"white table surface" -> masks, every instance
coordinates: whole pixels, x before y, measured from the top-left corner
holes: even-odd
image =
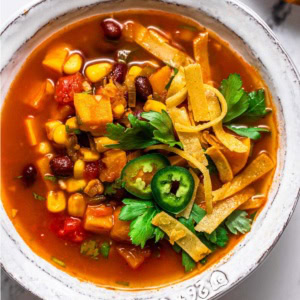
[[[223,297],[222,300],[296,300],[300,299],[300,203],[294,214],[292,219],[280,240],[272,252],[263,265],[258,268],[252,275],[236,288]],[[274,10],[274,6],[280,2],[279,0],[241,0],[253,9],[270,25],[298,68],[300,70],[300,6],[285,5],[280,11],[280,7]],[[26,291],[4,273],[2,272],[1,284],[2,282],[1,292],[2,300],[38,300],[38,298]],[[18,9],[31,1],[29,0],[0,0],[1,8],[1,23],[9,18]],[[281,20],[281,24],[275,24],[274,15],[278,15]],[[286,14],[286,17],[282,17]]]

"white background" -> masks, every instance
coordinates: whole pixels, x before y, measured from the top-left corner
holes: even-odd
[[[264,264],[239,286],[222,298],[222,300],[296,300],[300,299],[300,204],[299,204],[289,225],[275,248]],[[300,6],[292,6],[289,14],[280,25],[276,25],[272,16],[273,6],[279,2],[279,0],[241,0],[246,4],[256,11],[273,29],[278,38],[282,43],[298,68],[300,70]],[[2,273],[2,287],[1,292],[2,300],[37,300],[37,297],[23,290],[19,285]],[[24,5],[30,2],[30,0],[1,0],[1,24],[12,16],[16,10],[20,9]],[[290,10],[289,6],[285,6],[284,11]],[[62,0],[66,2],[71,0]]]

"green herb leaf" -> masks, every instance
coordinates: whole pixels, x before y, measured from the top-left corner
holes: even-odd
[[[197,232],[196,234],[197,236],[204,245],[206,246],[213,252],[217,249],[217,245],[214,243],[213,243],[208,239],[207,238],[204,232]]]
[[[20,175],[14,178],[15,179],[22,179],[23,177],[24,176]]]
[[[150,123],[155,129],[153,132],[154,136],[154,139],[162,143],[167,144],[172,147],[176,146],[176,145],[182,148],[182,146],[181,142],[176,141],[174,134],[172,121],[167,112],[163,110],[161,113],[153,111],[147,112],[142,113],[141,116],[145,119],[149,121]]]
[[[176,68],[172,69],[174,70],[174,73],[171,77],[169,81],[165,87],[165,88],[167,91],[170,87],[174,78],[178,72],[179,70]]]
[[[206,214],[206,211],[200,207],[196,204],[194,204],[191,212],[191,218],[197,223],[199,223],[203,218]]]
[[[182,265],[184,266],[185,272],[189,272],[193,270],[196,266],[196,262],[183,250],[182,251]]]
[[[100,251],[102,255],[104,258],[108,258],[110,250],[110,245],[106,242],[105,242],[101,244]]]
[[[71,129],[68,124],[67,126],[66,124],[65,129],[68,134],[74,134],[78,135],[81,134],[81,130],[79,129]]]
[[[46,198],[34,192],[33,191],[33,195],[34,199],[42,201],[45,201],[46,199]]]
[[[248,109],[249,105],[249,98],[247,93],[243,90],[242,85],[242,81],[239,74],[230,74],[228,79],[224,79],[221,83],[220,90],[224,96],[226,100],[228,108],[227,114],[223,120],[224,123],[231,121],[236,118],[240,116]]]
[[[207,158],[208,164],[207,169],[208,169],[210,174],[214,174],[218,173],[218,171],[215,164],[212,159],[211,159],[209,155],[205,154],[206,158]]]
[[[253,222],[257,213],[257,211],[253,212],[252,215],[251,213],[249,217],[252,222]]]
[[[254,127],[242,127],[235,125],[227,125],[226,127],[231,130],[237,134],[241,136],[248,137],[251,139],[256,140],[260,138],[261,138],[261,136],[260,132],[265,132],[269,133],[271,131],[266,128]]]
[[[197,32],[199,30],[195,27],[190,25],[181,24],[180,26],[179,24],[179,28],[184,29],[186,29],[193,32]]]
[[[248,215],[247,212],[239,210],[235,210],[227,219],[225,223],[230,232],[236,235],[239,233],[244,234],[250,231],[251,229],[251,220],[246,216]]]
[[[205,257],[201,260],[200,261],[201,264],[204,265],[207,263],[207,256]]]
[[[180,253],[181,251],[181,247],[177,244],[175,243],[172,248],[173,248],[173,249],[176,253]]]
[[[121,210],[119,217],[120,220],[125,221],[131,221],[145,213],[149,208],[154,208],[154,206],[153,202],[149,201],[145,201],[133,199],[129,199],[127,198],[122,201],[125,205]]]
[[[225,247],[228,243],[229,239],[227,230],[221,225],[214,231],[210,234],[205,233],[206,238],[211,242],[214,244],[215,244],[220,247]]]
[[[251,92],[248,94],[249,98],[249,106],[247,110],[243,115],[243,117],[254,119],[260,118],[265,116],[268,112],[266,109],[265,96],[265,92],[263,89],[259,89],[261,90]]]
[[[107,184],[105,187],[104,194],[107,195],[112,195],[116,194],[117,190],[122,188],[122,182],[120,178],[118,179],[112,183]]]
[[[156,243],[161,240],[165,237],[165,233],[158,227],[155,227],[154,231],[155,243]]]
[[[81,254],[87,256],[88,256],[94,259],[98,259],[99,254],[99,250],[98,243],[94,240],[90,240],[81,244],[80,251]]]
[[[55,183],[57,182],[57,177],[52,175],[45,175],[44,178],[46,180],[51,181]]]
[[[57,264],[58,265],[62,267],[66,267],[66,264],[62,261],[58,259],[57,258],[52,256],[51,259],[51,260]]]
[[[130,285],[130,283],[125,281],[116,281],[115,283],[119,285],[128,286]]]

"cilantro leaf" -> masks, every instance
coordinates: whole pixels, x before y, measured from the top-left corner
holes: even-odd
[[[208,164],[207,169],[208,169],[210,174],[216,174],[218,171],[215,164],[209,155],[205,154],[206,158],[207,158]]]
[[[118,179],[112,183],[106,184],[104,192],[105,195],[113,195],[117,193],[117,190],[122,188],[122,182],[120,178]]]
[[[108,258],[110,250],[110,245],[106,242],[105,242],[101,244],[100,251],[102,255],[104,258]]]
[[[206,211],[200,207],[196,204],[194,204],[191,212],[191,218],[197,223],[199,223],[203,218],[206,214]]]
[[[119,144],[107,145],[107,148],[128,150],[137,149],[143,149],[150,146],[159,143],[155,140],[153,140],[153,131],[154,129],[148,122],[139,120],[133,114],[129,114],[128,118],[130,123],[133,127],[125,129],[122,125],[118,124],[117,125],[110,123],[106,125],[107,132],[106,136],[114,140],[119,141]]]
[[[178,244],[174,243],[173,248],[172,246],[173,250],[177,253],[180,253],[181,252],[181,248]]]
[[[208,239],[207,238],[204,232],[197,232],[196,234],[197,236],[203,244],[213,252],[214,251],[217,249],[217,245],[214,243],[213,243]]]
[[[185,29],[189,30],[193,32],[197,32],[199,30],[195,27],[190,25],[183,24],[179,25],[179,28],[184,29]]]
[[[41,201],[45,201],[46,199],[46,198],[34,192],[33,191],[33,195],[34,199]]]
[[[256,140],[260,138],[261,138],[261,136],[260,132],[265,132],[269,133],[271,131],[266,128],[256,127],[240,127],[236,125],[227,125],[226,127],[231,130],[237,134],[241,136],[248,137],[251,139]]]
[[[239,233],[244,234],[250,231],[251,229],[251,219],[247,218],[247,212],[239,210],[235,210],[227,219],[225,223],[227,227],[230,231],[231,233],[235,234],[235,235]]]
[[[80,254],[87,256],[94,259],[98,259],[99,253],[99,248],[97,242],[94,240],[90,240],[81,244],[80,250]]]
[[[77,135],[80,134],[81,134],[81,130],[79,129],[71,129],[68,124],[67,126],[66,124],[65,129],[68,134],[72,134],[72,133]]]
[[[227,244],[229,240],[228,233],[226,229],[222,226],[219,226],[217,229],[210,234],[205,233],[205,237],[212,243],[215,244],[220,247],[225,247]]]
[[[55,183],[56,183],[58,179],[57,178],[56,176],[50,175],[45,175],[44,178],[46,180],[51,181]]]
[[[129,199],[127,198],[122,201],[125,205],[121,210],[119,217],[120,220],[127,221],[131,221],[145,213],[149,208],[153,208],[154,206],[153,202],[149,201],[144,201],[133,199]]]
[[[159,227],[155,227],[154,231],[155,243],[156,243],[164,238],[165,234]]]
[[[248,94],[249,98],[249,106],[247,110],[243,115],[243,117],[254,118],[254,119],[262,117],[263,117],[269,112],[266,110],[265,95],[265,91],[263,89],[259,89],[261,90],[251,92]]]
[[[174,68],[173,71],[174,69],[174,73],[171,77],[169,81],[165,87],[165,88],[167,91],[170,87],[174,78],[177,74],[179,70],[180,69]]]
[[[154,137],[154,139],[162,143],[167,144],[172,147],[176,145],[182,148],[182,146],[181,142],[176,141],[174,134],[172,121],[168,114],[165,110],[161,110],[163,111],[161,113],[153,111],[147,112],[142,113],[141,116],[145,119],[149,121],[149,123],[156,129],[153,131]]]
[[[193,270],[196,266],[196,262],[183,250],[182,251],[182,265],[184,266],[185,272],[189,272]]]
[[[242,81],[239,74],[230,74],[228,79],[224,79],[221,83],[220,90],[224,96],[226,100],[228,108],[228,112],[223,120],[224,123],[231,121],[242,115],[249,107],[249,97],[242,87]]]

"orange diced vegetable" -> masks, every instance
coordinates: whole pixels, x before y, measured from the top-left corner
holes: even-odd
[[[119,217],[121,211],[121,207],[119,207],[115,210],[114,215],[114,225],[110,233],[111,238],[117,241],[126,241],[130,242],[130,238],[128,234],[129,234],[130,228],[130,222],[120,220]]]
[[[131,245],[120,245],[116,247],[118,252],[125,260],[132,269],[137,269],[145,260],[145,259],[151,255],[151,252],[149,248],[142,249],[138,247]]]
[[[25,126],[27,135],[29,142],[30,145],[33,146],[37,145],[39,141],[39,137],[38,132],[39,134],[40,127],[38,123],[35,118],[30,118],[25,119]]]
[[[105,165],[105,169],[101,172],[100,176],[100,180],[103,182],[112,182],[119,178],[122,170],[126,164],[127,163],[126,152],[122,150],[113,149],[108,151],[104,152],[104,157],[102,161]]]
[[[149,77],[149,80],[152,86],[153,90],[154,93],[161,94],[166,90],[165,88],[171,78],[172,70],[169,66],[164,66],[156,72]]]
[[[50,164],[49,166],[50,161],[48,157],[47,156],[43,156],[45,157],[39,159],[36,161],[37,167],[38,170],[42,178],[46,185],[49,190],[54,188],[55,186],[55,185],[52,181],[48,180],[45,179],[45,176],[51,174]]]

